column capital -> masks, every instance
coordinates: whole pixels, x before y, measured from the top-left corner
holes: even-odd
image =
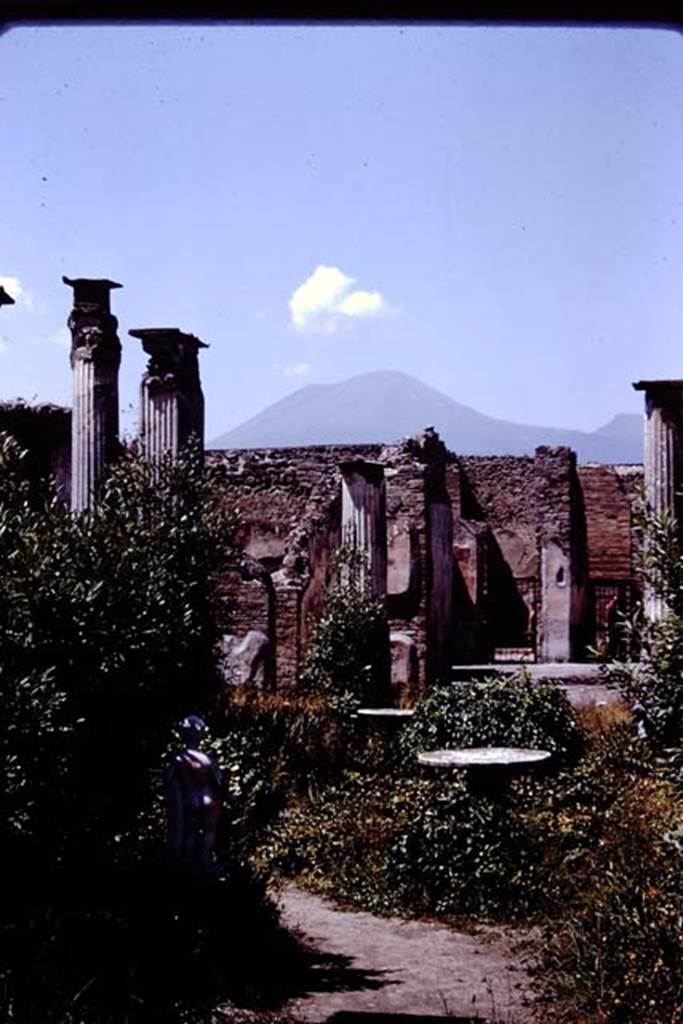
[[[146,381],[150,384],[164,385],[182,389],[199,387],[198,353],[200,349],[210,347],[194,335],[173,327],[129,329],[129,335],[141,341],[143,349],[150,357],[145,376]]]
[[[62,281],[74,290],[74,305],[86,304],[95,306],[105,312],[110,313],[110,293],[112,289],[121,288],[122,284],[106,279],[95,279],[81,278],[71,279],[63,274]]]
[[[121,354],[121,345],[117,334],[118,322],[110,310],[110,291],[123,286],[107,279],[89,279],[81,278],[73,279],[63,276],[62,281],[74,290],[73,307],[67,323],[72,335],[72,341],[70,357],[72,368],[76,361],[92,361],[104,366],[119,367]]]
[[[683,392],[683,379],[650,379],[633,382],[632,387],[637,391],[645,391],[647,396],[658,396],[667,397],[675,393],[679,393]]]

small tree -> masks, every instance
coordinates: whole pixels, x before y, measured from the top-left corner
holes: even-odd
[[[3,574],[0,595],[0,769],[3,779],[0,820],[6,848],[14,843],[37,850],[45,869],[77,853],[80,858],[134,857],[145,833],[138,822],[149,805],[150,771],[157,767],[172,724],[179,716],[208,705],[214,687],[215,630],[213,572],[232,539],[235,517],[221,506],[215,478],[192,450],[162,463],[152,482],[148,463],[130,453],[113,467],[90,512],[74,516],[50,488],[37,500],[22,473],[23,455],[12,438],[0,438],[0,566]]]
[[[681,747],[683,741],[683,554],[681,550],[679,528],[674,518],[665,514],[642,513],[640,521],[644,539],[644,574],[646,587],[663,602],[664,612],[661,618],[652,620],[648,618],[642,606],[629,618],[623,620],[622,627],[628,640],[628,647],[635,652],[638,660],[633,663],[616,664],[608,669],[608,679],[633,701],[638,715],[642,717],[646,736],[658,751]]]
[[[312,631],[302,676],[305,685],[330,697],[349,696],[361,701],[375,702],[385,699],[388,686],[388,628],[382,600],[374,596],[369,588],[366,569],[367,556],[361,550],[342,546],[335,554],[333,562],[336,578],[326,591],[323,614]]]

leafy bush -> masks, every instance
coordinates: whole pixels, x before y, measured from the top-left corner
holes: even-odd
[[[96,858],[129,854],[140,835],[139,816],[149,808],[149,771],[157,767],[174,719],[209,703],[215,691],[214,648],[216,635],[212,573],[230,541],[235,520],[219,504],[211,474],[202,469],[194,451],[163,465],[152,484],[147,464],[137,456],[128,456],[113,468],[91,513],[76,517],[50,492],[40,501],[31,500],[20,472],[20,456],[12,440],[5,439],[0,450],[0,561],[4,581],[0,597],[0,710],[4,726],[0,739],[0,766],[4,781],[0,814],[5,841],[39,842],[45,864],[62,861],[67,846]]]
[[[0,594],[0,775],[0,827],[6,880],[0,913],[1,962],[0,1003],[3,1019],[37,1022],[181,1021],[208,1010],[204,1002],[236,989],[250,973],[240,957],[248,947],[255,957],[277,932],[273,911],[250,872],[198,881],[165,870],[160,772],[173,725],[186,713],[212,709],[217,690],[214,657],[216,629],[214,572],[230,547],[236,516],[224,507],[214,474],[201,466],[196,449],[160,466],[152,483],[148,464],[130,454],[113,467],[90,512],[75,516],[48,490],[42,493],[29,486],[22,471],[22,454],[8,437],[0,440],[0,561],[4,581]],[[161,969],[153,967],[151,952],[162,957]]]
[[[500,915],[513,910],[523,885],[522,869],[525,861],[525,840],[508,802],[472,794],[461,780],[376,776],[351,771],[315,801],[301,804],[287,813],[259,853],[271,867],[322,892],[376,912],[418,916],[425,914],[454,915],[469,913]]]
[[[683,744],[683,556],[678,525],[670,516],[641,513],[639,521],[645,537],[644,552],[644,572],[646,583],[663,604],[664,613],[660,619],[649,621],[641,605],[632,616],[622,621],[622,629],[628,640],[628,647],[636,653],[637,661],[612,665],[607,672],[607,679],[635,704],[643,722],[646,738],[659,753],[680,751]]]
[[[650,776],[654,764],[647,748],[635,738],[628,722],[618,721],[586,737],[581,758],[554,777],[520,780],[516,788],[516,816],[526,838],[527,850],[523,891],[518,902],[521,910],[525,901],[529,913],[545,912],[554,918],[562,915],[582,891],[591,872],[590,862],[595,849],[601,842],[611,808],[624,790]]]
[[[301,680],[309,691],[321,693],[334,700],[346,694],[366,703],[386,703],[389,677],[389,647],[388,628],[382,601],[372,595],[368,587],[365,552],[343,546],[334,554],[333,565],[338,578],[326,589],[323,614],[312,630]]]
[[[540,977],[546,1011],[558,1022],[574,1022],[581,1019],[639,1024],[661,1024],[683,1020],[683,984],[680,969],[683,946],[683,895],[680,884],[683,867],[683,819],[680,805],[671,786],[653,777],[641,779],[620,793],[605,813],[603,829],[582,869],[582,885],[567,917],[548,930]]]
[[[553,684],[533,682],[524,671],[513,675],[493,676],[481,682],[463,682],[432,691],[417,705],[414,717],[401,736],[401,745],[407,759],[421,750],[488,745],[497,745],[543,749],[553,753],[555,763],[575,756],[580,746],[581,734],[571,707],[563,691]]]
[[[247,689],[234,689],[225,693],[219,711],[214,718],[215,739],[211,743],[213,754],[224,769],[233,799],[233,825],[230,843],[244,854],[252,853],[262,840],[264,832],[288,805],[303,797],[315,799],[324,787],[332,782],[362,757],[362,738],[352,716],[357,703],[340,699],[331,705],[323,695],[267,694]]]
[[[664,616],[650,622],[640,607],[623,625],[626,638],[638,661],[608,667],[607,678],[633,701],[645,731],[639,740],[628,723],[614,728],[596,743],[568,781],[563,779],[554,803],[535,822],[540,833],[553,836],[551,817],[559,828],[561,856],[555,878],[555,903],[565,900],[563,918],[548,928],[539,982],[544,997],[543,1010],[560,1023],[586,1019],[604,1024],[672,1024],[683,1021],[683,988],[680,971],[683,927],[683,809],[679,792],[666,777],[680,782],[683,702],[683,565],[677,525],[667,516],[642,515],[646,582],[664,602]]]

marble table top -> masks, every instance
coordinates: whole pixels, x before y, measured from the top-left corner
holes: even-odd
[[[359,708],[356,713],[359,716],[370,718],[397,719],[407,719],[413,716],[415,709],[379,708]]]
[[[417,758],[419,763],[428,767],[452,768],[511,767],[529,765],[547,760],[552,756],[550,752],[544,750],[506,747],[491,747],[461,748],[419,752]]]

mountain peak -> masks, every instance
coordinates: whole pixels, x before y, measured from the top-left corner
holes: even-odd
[[[213,440],[208,447],[216,449],[389,442],[422,431],[427,424],[433,424],[448,447],[459,454],[531,454],[539,444],[566,444],[574,449],[581,460],[613,463],[642,461],[642,443],[634,436],[632,420],[640,417],[621,414],[593,433],[511,423],[482,414],[403,371],[383,369],[360,374],[335,384],[305,386],[278,401],[244,423]]]

